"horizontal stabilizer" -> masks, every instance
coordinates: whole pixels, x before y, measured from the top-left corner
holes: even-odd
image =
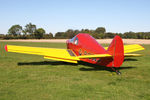
[[[144,50],[145,48],[138,44],[135,44],[131,45],[124,45],[124,53],[129,53],[137,51]],[[103,47],[107,50],[108,47]]]
[[[140,45],[136,44],[132,45],[125,45],[124,48],[124,53],[129,53],[137,51],[144,50],[145,48]]]

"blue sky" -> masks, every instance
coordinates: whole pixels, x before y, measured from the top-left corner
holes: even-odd
[[[47,33],[51,32],[53,33],[66,31],[68,29],[95,29],[98,27],[105,27],[107,32],[123,32],[132,31],[136,32],[143,31],[145,32],[150,31],[150,0],[0,0],[0,34],[5,34],[9,31],[8,30],[12,25],[19,24],[24,27],[26,24],[30,22],[37,25],[38,29],[39,28],[41,27],[45,29]]]

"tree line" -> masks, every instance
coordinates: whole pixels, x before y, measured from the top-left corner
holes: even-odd
[[[51,32],[47,34],[43,28],[37,28],[36,25],[35,25],[31,23],[27,24],[26,24],[24,28],[23,27],[19,25],[15,25],[11,26],[9,30],[8,29],[8,34],[4,35],[5,34],[0,34],[0,39],[68,39],[73,37],[79,33],[87,33],[93,36],[94,38],[99,39],[113,38],[116,35],[118,35],[122,37],[122,38],[135,39],[150,39],[150,32],[131,32],[133,31],[122,33],[118,33],[106,32],[106,29],[103,27],[99,27],[94,30],[84,29],[78,30],[68,29],[67,31],[63,32],[59,32],[55,33],[55,36],[53,36],[53,34]]]
[[[0,39],[48,39],[53,38],[53,34],[51,33],[46,34],[45,30],[42,28],[37,28],[35,24],[29,23],[30,24],[26,24],[24,28],[22,26],[18,25],[13,25],[9,28],[8,33],[9,34],[3,35],[5,34],[0,34]]]

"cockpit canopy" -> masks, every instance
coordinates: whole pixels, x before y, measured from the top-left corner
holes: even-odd
[[[70,42],[74,44],[78,45],[79,40],[77,36],[74,36],[71,40],[70,38]]]

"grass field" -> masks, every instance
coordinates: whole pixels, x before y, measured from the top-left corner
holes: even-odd
[[[7,44],[19,45],[32,46],[47,47],[60,48],[64,48],[66,47],[64,43],[37,43],[15,42],[1,42],[0,45],[0,100],[150,100],[150,45],[143,45],[146,49],[145,51],[141,51],[137,52],[143,54],[143,57],[126,58],[123,64],[120,68],[122,75],[117,75],[113,72],[107,68],[101,67],[95,69],[93,65],[81,62],[78,65],[60,62],[54,61],[50,61],[45,59],[41,56],[12,53],[8,53],[4,51],[4,45]]]

